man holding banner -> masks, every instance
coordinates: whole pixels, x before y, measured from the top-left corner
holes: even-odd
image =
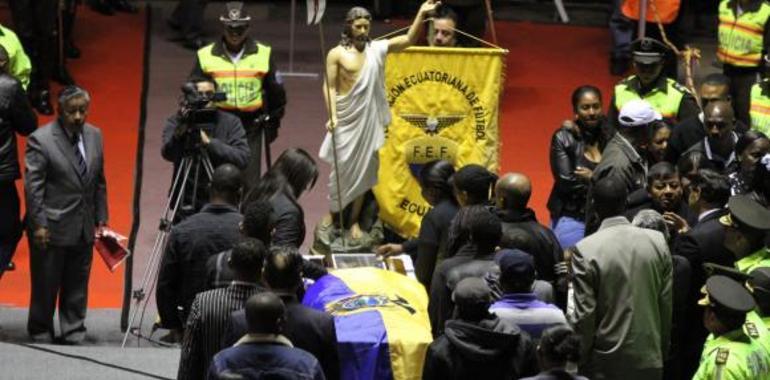
[[[325,161],[333,164],[329,187],[332,213],[342,212],[348,205],[352,205],[348,222],[353,240],[362,237],[363,233],[358,223],[365,195],[377,182],[379,164],[377,152],[385,141],[384,129],[390,122],[390,111],[385,92],[384,68],[386,55],[390,52],[400,51],[416,43],[422,32],[422,25],[427,14],[433,11],[440,2],[433,0],[426,0],[420,8],[407,34],[380,41],[371,41],[369,36],[371,20],[371,13],[362,7],[351,8],[346,17],[346,23],[340,43],[328,53],[326,63],[327,75],[324,94],[327,98],[327,104],[330,118],[327,124],[328,131],[318,155]],[[322,222],[322,226],[330,226],[333,220],[330,214]]]

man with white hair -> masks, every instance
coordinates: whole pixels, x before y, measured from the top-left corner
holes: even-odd
[[[651,104],[644,100],[637,99],[626,102],[621,109],[618,116],[619,126],[618,131],[608,143],[603,152],[602,158],[592,175],[591,183],[593,184],[603,178],[614,177],[623,183],[628,194],[645,187],[648,165],[644,154],[651,139],[651,123],[662,119],[661,114],[654,109]],[[589,189],[588,204],[586,212],[586,236],[598,228],[598,223],[591,200],[592,185]]]

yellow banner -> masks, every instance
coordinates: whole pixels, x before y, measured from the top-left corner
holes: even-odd
[[[499,162],[498,108],[503,79],[506,50],[481,48],[444,48],[412,47],[403,52],[388,55],[385,72],[386,78],[386,93],[391,110],[392,120],[386,132],[387,140],[379,152],[380,163],[378,185],[373,189],[380,208],[379,216],[385,224],[405,238],[414,237],[418,234],[421,219],[430,208],[429,204],[423,199],[417,177],[423,164],[440,159],[451,161],[458,168],[471,163],[481,164],[493,171],[497,171]]]

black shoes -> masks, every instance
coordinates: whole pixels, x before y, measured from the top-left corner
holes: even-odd
[[[187,49],[195,51],[199,50],[201,48],[206,45],[205,41],[198,37],[197,38],[189,39],[184,39],[182,42],[182,46]]]
[[[91,9],[100,14],[109,16],[114,15],[115,9],[111,6],[104,0],[90,0],[88,5]]]
[[[625,74],[629,70],[630,66],[630,60],[626,58],[613,57],[610,61],[610,71],[611,75],[617,76],[621,76]]]
[[[40,114],[47,115],[53,115],[53,109],[50,100],[50,93],[47,89],[36,93],[30,93],[30,101],[32,105]]]
[[[76,85],[76,83],[66,68],[62,67],[54,71],[52,79],[57,82],[64,86]]]
[[[136,6],[130,3],[126,0],[112,0],[108,2],[115,11],[129,13],[135,13],[139,10]]]

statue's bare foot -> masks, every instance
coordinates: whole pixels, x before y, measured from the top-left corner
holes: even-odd
[[[358,223],[355,223],[351,226],[350,231],[350,235],[352,239],[357,240],[362,238],[364,234],[360,227]]]

